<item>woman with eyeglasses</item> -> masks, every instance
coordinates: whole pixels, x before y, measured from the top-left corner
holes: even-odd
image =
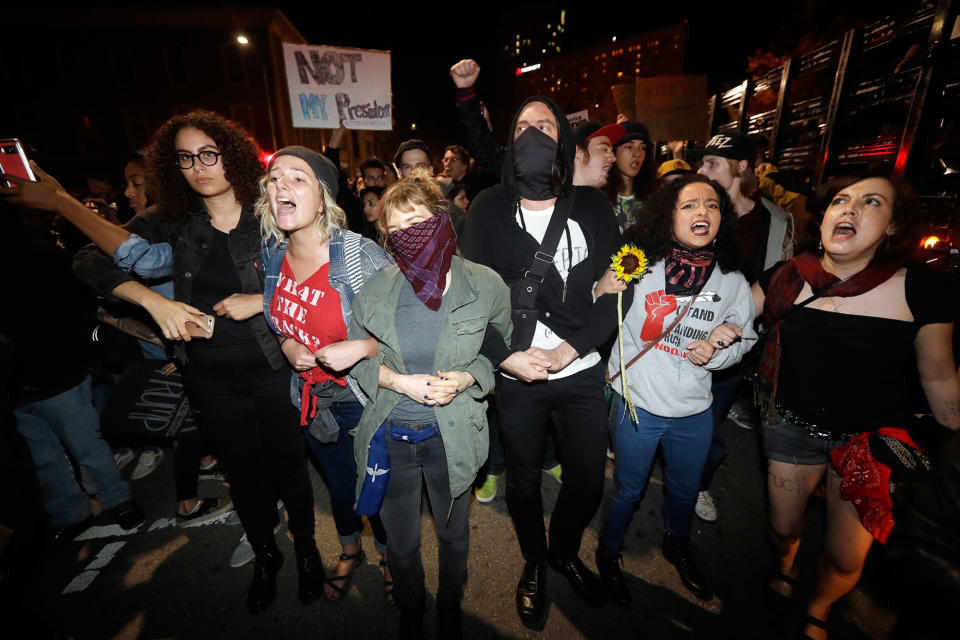
[[[169,340],[182,341],[180,355],[185,357],[184,379],[188,397],[229,478],[232,499],[257,559],[245,606],[251,614],[265,610],[276,597],[276,576],[284,562],[272,532],[278,521],[276,501],[281,498],[288,512],[299,575],[299,598],[310,604],[323,593],[324,574],[314,539],[313,496],[297,414],[289,399],[289,375],[286,358],[262,314],[263,304],[259,222],[254,214],[263,168],[256,145],[237,125],[210,111],[196,111],[170,118],[155,133],[144,155],[156,193],[157,209],[132,219],[127,228],[111,225],[68,195],[55,179],[37,169],[40,182],[21,184],[13,198],[33,208],[59,212],[93,240],[99,248],[87,247],[78,254],[74,266],[78,276],[103,295],[111,295],[145,307]],[[169,300],[140,284],[126,268],[138,273],[161,270],[172,263],[175,300]],[[207,322],[212,315],[218,316],[214,330]]]

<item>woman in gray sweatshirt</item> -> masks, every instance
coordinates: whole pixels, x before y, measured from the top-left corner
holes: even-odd
[[[596,560],[604,586],[613,600],[624,603],[630,599],[617,562],[634,512],[643,496],[658,446],[664,450],[664,505],[665,535],[661,552],[676,567],[685,587],[703,600],[712,597],[707,581],[692,561],[688,541],[700,480],[712,437],[711,396],[711,372],[736,364],[755,342],[753,301],[747,281],[736,269],[730,223],[736,215],[723,188],[704,176],[690,175],[665,185],[646,201],[642,222],[625,231],[625,239],[645,251],[650,265],[635,287],[632,304],[623,319],[623,356],[628,363],[652,342],[656,343],[612,385],[616,392],[610,418],[616,451],[615,490],[605,518]],[[618,349],[613,349],[608,371],[611,378],[621,371]],[[624,398],[632,400],[635,411],[631,411]]]

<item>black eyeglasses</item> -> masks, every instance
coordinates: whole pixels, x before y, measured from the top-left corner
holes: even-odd
[[[178,164],[181,169],[191,169],[194,165],[195,159],[199,159],[200,163],[205,166],[213,166],[217,164],[219,157],[223,154],[213,151],[202,151],[196,154],[182,153],[177,153],[177,160]]]

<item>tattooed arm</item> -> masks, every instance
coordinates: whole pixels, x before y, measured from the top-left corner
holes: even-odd
[[[941,424],[955,430],[960,429],[960,381],[953,358],[952,336],[954,325],[949,322],[923,325],[918,332],[915,341],[918,369],[925,394],[935,418]]]

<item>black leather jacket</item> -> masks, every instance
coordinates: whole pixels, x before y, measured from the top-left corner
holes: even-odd
[[[168,242],[173,248],[173,269],[174,299],[191,304],[193,280],[206,259],[214,231],[208,214],[202,209],[177,217],[166,216],[154,207],[128,221],[125,228],[152,243]],[[263,275],[260,250],[261,238],[258,221],[251,208],[245,207],[242,211],[237,227],[229,233],[228,245],[243,291],[224,291],[224,298],[234,293],[259,294],[263,292]],[[98,293],[109,298],[116,287],[125,282],[138,280],[136,275],[115,265],[113,259],[91,244],[80,250],[74,258],[74,271],[79,278]],[[287,362],[272,331],[268,327],[262,315],[258,314],[248,320],[255,336],[271,366],[275,369],[287,366]]]

